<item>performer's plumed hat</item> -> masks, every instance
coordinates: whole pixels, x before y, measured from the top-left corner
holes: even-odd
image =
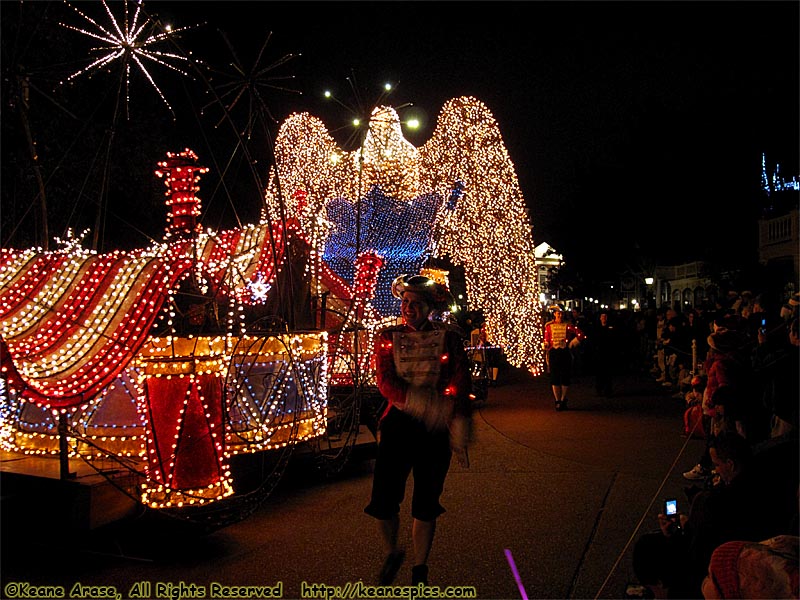
[[[408,291],[424,295],[429,301],[432,308],[439,310],[446,310],[454,303],[454,299],[447,287],[427,277],[420,275],[401,275],[394,280],[391,287],[393,296],[397,298],[402,298],[403,294]]]

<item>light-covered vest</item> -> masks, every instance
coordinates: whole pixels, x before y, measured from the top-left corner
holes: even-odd
[[[430,431],[446,428],[453,411],[453,401],[447,397],[440,395],[437,390],[437,384],[441,375],[442,357],[445,353],[445,344],[446,330],[436,329],[431,331],[413,332],[393,332],[393,357],[397,375],[409,384],[405,406],[399,408],[424,423]]]
[[[550,325],[552,347],[562,349],[567,347],[566,335],[567,331],[567,323],[557,323],[553,322]]]

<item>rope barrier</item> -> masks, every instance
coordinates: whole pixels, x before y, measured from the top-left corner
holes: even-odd
[[[595,596],[595,600],[597,600],[613,575],[641,527],[648,514],[657,498],[659,498],[668,478],[677,465],[678,461],[683,454],[690,440],[692,440],[700,421],[697,421],[691,432],[686,436],[686,440],[683,445],[658,488],[654,494],[631,535],[620,553],[606,578]]]

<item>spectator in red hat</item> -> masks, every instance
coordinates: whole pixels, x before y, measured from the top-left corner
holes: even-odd
[[[702,592],[705,600],[762,598],[775,599],[795,599],[799,597],[800,591],[798,584],[800,577],[798,565],[800,561],[800,538],[792,535],[780,535],[760,542],[730,541],[722,544],[712,553],[707,576],[702,583]]]
[[[715,434],[723,430],[737,430],[743,437],[747,437],[746,422],[743,416],[745,410],[744,404],[752,383],[751,379],[752,375],[751,365],[745,353],[747,341],[744,335],[733,329],[722,329],[708,336],[709,354],[706,362],[707,384],[704,394],[704,407],[712,419],[712,433]],[[724,386],[729,386],[724,395],[726,406],[720,403],[720,399],[716,398],[718,389]]]
[[[704,365],[707,376],[706,386],[703,393],[703,414],[707,419],[709,426],[707,442],[710,443],[711,437],[723,431],[737,431],[746,436],[746,422],[744,418],[744,403],[753,399],[747,395],[751,385],[752,369],[751,364],[744,352],[747,339],[739,331],[719,326],[708,338],[709,351]],[[710,457],[707,444],[703,454],[697,464],[689,471],[683,473],[684,478],[694,481],[706,480],[711,473]]]

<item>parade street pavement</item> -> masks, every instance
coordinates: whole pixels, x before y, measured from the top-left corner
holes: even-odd
[[[449,597],[504,598],[623,598],[627,584],[634,580],[631,564],[632,544],[641,533],[657,528],[656,516],[666,496],[673,496],[686,511],[685,481],[680,474],[693,466],[703,451],[704,441],[682,436],[683,403],[646,376],[619,377],[613,398],[596,397],[591,376],[580,377],[571,388],[570,410],[556,413],[546,376],[533,377],[522,371],[507,368],[475,414],[475,438],[469,469],[452,464],[442,501],[447,511],[440,519],[430,560],[430,583],[444,592],[448,586],[469,586],[475,589],[451,589]],[[362,512],[370,494],[373,454],[359,451],[335,479],[303,474],[303,464],[293,465],[269,497],[249,518],[209,533],[193,534],[142,525],[115,528],[113,536],[62,539],[38,535],[5,543],[2,559],[3,598],[16,589],[7,583],[64,586],[68,595],[76,584],[114,586],[123,599],[145,591],[153,598],[245,596],[267,597],[274,592],[285,598],[303,598],[303,581],[319,598],[345,591],[354,598],[371,593],[356,584],[374,585],[383,557],[375,522]],[[411,553],[409,502],[401,509],[401,541],[409,553],[394,585],[410,585]],[[248,588],[210,588],[213,583]],[[376,598],[386,590],[372,590]]]

